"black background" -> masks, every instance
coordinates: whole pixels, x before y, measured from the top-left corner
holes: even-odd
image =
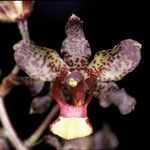
[[[136,98],[137,102],[135,109],[135,111],[130,114],[125,116],[120,114],[118,110],[115,106],[112,106],[107,109],[100,108],[97,100],[93,100],[89,107],[89,116],[95,130],[99,130],[104,122],[107,122],[110,126],[113,132],[117,134],[120,144],[118,149],[132,149],[137,148],[145,149],[146,146],[149,146],[148,139],[150,126],[147,124],[150,119],[149,110],[149,82],[148,80],[149,60],[148,29],[149,13],[150,13],[147,7],[149,5],[144,1],[126,1],[114,2],[101,0],[100,2],[96,1],[54,1],[36,1],[32,14],[29,19],[29,28],[31,39],[38,45],[55,49],[59,52],[62,40],[65,38],[64,28],[68,18],[73,12],[80,17],[84,22],[84,31],[87,39],[88,39],[92,49],[93,55],[98,51],[102,49],[107,49],[111,48],[121,40],[128,38],[131,38],[138,41],[143,45],[141,53],[142,53],[142,59],[138,67],[133,72],[129,74],[117,83],[120,87],[124,87],[129,94]],[[36,128],[47,114],[29,116],[28,113],[32,98],[27,88],[20,86],[12,90],[12,91],[6,98],[5,102],[10,118],[20,137],[24,139],[28,137]],[[8,24],[0,23],[0,68],[2,71],[1,79],[8,74],[15,64],[13,56],[13,51],[12,47],[14,43],[18,42],[21,38],[16,24]],[[37,149],[45,149],[42,146]],[[48,129],[45,133],[49,133]]]

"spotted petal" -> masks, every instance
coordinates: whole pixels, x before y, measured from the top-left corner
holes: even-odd
[[[66,30],[67,38],[63,41],[61,51],[64,56],[64,60],[69,66],[72,70],[83,70],[87,67],[89,58],[91,55],[91,51],[90,46],[84,35],[84,33],[82,27],[82,22],[79,17],[78,17],[73,14],[69,19],[67,24],[66,26]]]
[[[40,47],[36,45],[33,42],[29,41],[23,40],[18,43],[14,45],[15,55],[14,53],[15,60],[18,66],[28,74],[31,78],[38,79],[44,81],[51,81],[57,77],[55,76],[59,76],[63,78],[66,74],[68,74],[69,69],[68,67],[62,59],[61,59],[56,51],[46,48]]]
[[[129,39],[127,39],[122,41],[112,49],[108,50],[104,50],[97,52],[93,60],[89,65],[86,72],[87,72],[88,76],[97,80],[104,81],[116,81],[121,79],[128,73],[135,69],[136,67],[139,63],[141,56],[140,52],[141,46],[141,44],[136,41]]]

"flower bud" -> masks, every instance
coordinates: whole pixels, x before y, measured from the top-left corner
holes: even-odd
[[[91,145],[89,149],[93,149],[96,150],[101,149],[99,150],[104,149],[115,149],[117,148],[119,143],[118,140],[117,136],[113,133],[107,124],[104,124],[103,128],[101,129],[103,130],[98,131],[92,136],[92,140]]]
[[[115,93],[112,93],[111,97],[112,99],[112,103],[116,105],[117,106],[118,106],[120,112],[125,115],[129,113],[133,110],[134,110],[134,109],[136,102],[135,98],[132,97],[126,93],[125,89],[121,89],[119,90]]]
[[[97,96],[98,97],[100,101],[99,102],[101,106],[105,108],[109,106],[111,104],[113,104],[117,106],[121,114],[125,114],[124,115],[129,113],[133,110],[136,103],[136,102],[135,98],[131,97],[130,95],[126,93],[125,89],[119,89],[119,87],[113,82],[101,82],[99,85],[99,92]]]
[[[35,95],[41,92],[44,86],[44,84],[45,82],[40,80],[36,80],[29,77],[21,77],[20,79],[22,83],[28,87],[32,95]]]
[[[88,150],[89,148],[91,139],[89,135],[88,137],[78,138],[80,139],[75,139],[67,141],[65,141],[63,145],[62,150]]]
[[[48,95],[40,97],[35,97],[33,100],[32,105],[31,103],[30,113],[33,114],[34,113],[41,114],[47,111],[51,103],[51,97]]]
[[[43,140],[45,141],[43,142],[54,147],[57,149],[60,149],[61,144],[60,143],[57,137],[55,136],[54,136],[49,135],[45,136]]]

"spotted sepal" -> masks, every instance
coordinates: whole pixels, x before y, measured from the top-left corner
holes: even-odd
[[[94,58],[87,68],[86,72],[88,76],[97,80],[104,81],[116,81],[121,79],[127,74],[136,68],[136,67],[139,63],[141,58],[140,48],[141,50],[141,44],[136,41],[129,39],[127,39],[122,41],[112,49],[108,50],[104,50],[97,52]]]
[[[55,79],[58,75],[61,78],[65,77],[68,73],[69,72],[69,68],[65,63],[59,56],[57,52],[53,50],[35,45],[32,41],[23,40],[13,46],[15,51],[14,56],[16,62],[18,66],[32,78],[37,79],[44,81],[51,81]]]
[[[63,54],[64,58],[64,60],[68,65],[71,69],[72,70],[79,70],[77,71],[84,70],[86,68],[89,63],[90,62],[88,62],[91,55],[91,51],[90,46],[84,35],[83,29],[82,26],[83,22],[81,21],[79,17],[78,17],[73,14],[69,19],[67,24],[66,27],[66,32],[67,36],[65,40],[64,40],[62,44],[61,53]]]

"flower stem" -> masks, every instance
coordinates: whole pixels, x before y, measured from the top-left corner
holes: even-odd
[[[5,131],[3,128],[0,128],[0,138],[3,137],[5,137],[6,136]]]
[[[35,143],[40,137],[47,127],[52,119],[53,117],[54,119],[54,117],[57,113],[59,109],[58,105],[57,105],[55,106],[54,106],[45,119],[42,123],[35,131],[26,141],[25,139],[25,142],[27,146],[31,146],[35,144]]]
[[[18,74],[19,70],[19,67],[16,65],[15,65],[11,72],[12,75],[14,75]]]
[[[30,38],[28,28],[28,24],[27,20],[20,20],[22,21],[18,21],[18,27],[20,31],[20,33],[22,37],[23,40],[30,40]]]
[[[6,96],[10,91],[17,83],[16,78],[15,80],[16,75],[19,71],[18,65],[17,67],[16,65],[8,76],[7,76],[3,79],[1,84],[0,85],[0,97],[2,97],[2,98]]]
[[[4,78],[0,86],[0,120],[4,128],[4,132],[6,133],[6,136],[10,141],[14,147],[18,150],[28,150],[28,149],[22,142],[17,135],[10,121],[5,108],[4,102],[4,98],[16,84],[15,78],[18,72],[19,72],[19,68],[16,64],[15,66],[11,72],[8,76]],[[18,27],[20,31],[23,40],[29,40],[30,39],[28,29],[27,20],[23,20],[18,22]]]
[[[0,116],[1,122],[5,130],[7,137],[13,145],[17,150],[27,150],[27,146],[26,148],[16,134],[11,124],[9,119],[8,118],[7,113],[5,109],[4,102],[2,97],[0,97]]]
[[[18,66],[15,66],[9,75],[4,78],[0,86],[0,120],[4,128],[4,131],[6,136],[12,144],[17,150],[26,150],[28,149],[21,141],[17,135],[8,117],[7,112],[5,108],[4,102],[4,98],[10,91],[15,85],[15,81],[16,83],[14,76],[16,76],[16,75],[19,71],[19,70]]]

